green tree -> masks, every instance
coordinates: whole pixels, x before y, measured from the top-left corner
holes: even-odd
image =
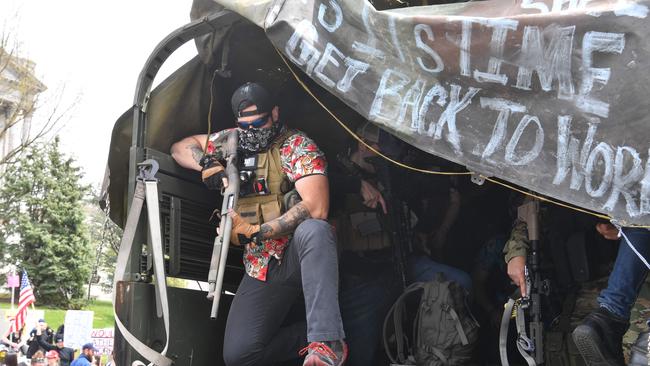
[[[66,158],[60,151],[58,137],[54,141],[32,145],[15,165],[11,166],[4,177],[4,181],[0,190],[0,247],[4,249],[3,258],[4,264],[14,264],[27,270],[34,288],[37,304],[46,304],[66,308],[75,308],[81,306],[84,293],[83,285],[89,278],[92,260],[90,251],[91,247],[82,209],[82,201],[89,189],[80,183],[81,171],[75,166],[73,158]]]
[[[102,211],[99,206],[99,193],[93,192],[84,202],[84,210],[86,215],[92,246],[92,252],[94,255],[92,262],[92,268],[93,274],[86,282],[90,282],[94,285],[99,285],[104,292],[112,292],[113,277],[122,231],[114,222],[109,219],[108,211]]]

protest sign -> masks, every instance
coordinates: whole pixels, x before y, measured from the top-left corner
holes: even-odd
[[[91,333],[92,342],[94,346],[99,352],[95,354],[106,355],[110,355],[113,349],[114,339],[114,328],[106,328],[104,329],[93,329]]]
[[[93,311],[68,310],[65,316],[65,333],[64,342],[65,346],[76,349],[80,349],[81,346],[92,341],[91,337],[94,313]]]

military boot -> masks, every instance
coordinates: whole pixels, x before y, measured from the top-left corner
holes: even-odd
[[[573,332],[573,339],[586,364],[590,366],[625,366],[622,348],[622,339],[629,326],[628,321],[613,314],[604,308],[599,309],[587,315],[583,321]]]
[[[632,347],[629,366],[648,366],[648,342],[650,335],[650,331],[644,331],[639,334],[636,341]]]

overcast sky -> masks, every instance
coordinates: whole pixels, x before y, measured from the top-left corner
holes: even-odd
[[[172,31],[188,22],[192,0],[118,0],[102,1],[76,0],[0,0],[0,22],[13,38],[20,42],[18,49],[21,56],[36,62],[36,75],[49,89],[41,95],[42,113],[50,114],[56,95],[64,95],[60,107],[70,106],[77,97],[79,101],[59,133],[64,151],[74,157],[85,172],[85,182],[97,186],[103,177],[112,128],[116,119],[131,106],[137,77],[146,59],[157,44]],[[166,63],[156,79],[156,83],[197,54],[192,42],[177,50]],[[45,117],[38,114],[35,119]]]

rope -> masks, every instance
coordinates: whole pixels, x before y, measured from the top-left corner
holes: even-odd
[[[476,174],[473,172],[442,172],[423,169],[413,167],[395,160],[383,154],[368,144],[356,134],[345,124],[326,106],[319,99],[300,78],[281,52],[276,48],[274,48],[299,85],[350,135],[356,140],[361,143],[367,148],[388,161],[400,167],[410,170],[426,174],[454,176],[455,175],[471,175]],[[614,219],[610,216],[593,212],[538,195],[531,193],[495,179],[479,175],[482,178],[490,182],[520,193],[530,197],[562,207],[586,214],[611,222]],[[629,224],[625,227],[636,228],[643,228],[650,229],[650,226]]]
[[[385,155],[368,144],[353,131],[344,123],[328,108],[320,101],[318,97],[314,95],[307,85],[302,81],[289,64],[285,57],[280,52],[276,47],[275,49],[296,80],[309,95],[352,137],[374,153],[386,160],[396,165],[406,169],[426,174],[454,176],[457,175],[471,175],[475,173],[471,172],[442,172],[418,168],[397,161]]]
[[[643,256],[643,255],[639,253],[635,247],[627,237],[623,231],[621,226],[614,224],[615,225],[616,225],[619,231],[619,237],[622,236],[624,240],[625,240],[627,244],[638,257],[646,266],[649,270],[650,269],[650,265],[647,261]]]
[[[212,116],[214,97],[214,84],[215,78],[217,74],[218,69],[216,69],[213,73],[210,85],[210,99],[208,115],[208,127],[206,140],[205,145],[203,150],[203,154],[206,155],[210,137]]]
[[[611,217],[573,206],[538,195],[531,193],[495,179],[493,178],[481,176],[481,177],[490,182],[495,184],[500,185],[509,189],[542,201],[547,202],[566,208],[594,216],[598,218],[610,221]]]

